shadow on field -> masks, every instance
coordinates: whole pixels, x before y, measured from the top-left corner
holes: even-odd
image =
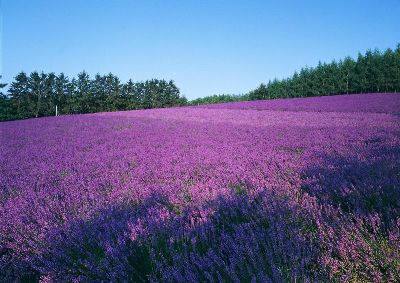
[[[255,280],[264,282],[273,281],[286,281],[295,278],[317,278],[314,268],[317,264],[317,251],[315,239],[316,227],[312,216],[298,204],[291,202],[286,196],[265,192],[251,198],[246,192],[241,191],[230,196],[218,198],[202,208],[191,208],[178,212],[165,196],[156,195],[137,205],[127,205],[105,209],[98,212],[90,221],[79,220],[53,231],[48,237],[41,254],[30,258],[31,264],[38,273],[42,274],[41,280],[76,282],[145,282],[150,281],[183,282],[248,281]],[[38,280],[33,277],[32,283]]]
[[[373,213],[380,213],[385,223],[400,216],[400,147],[390,147],[385,145],[379,140],[371,140],[366,143],[367,150],[359,152],[358,157],[354,156],[335,155],[325,156],[321,163],[309,167],[301,174],[305,177],[302,185],[302,189],[311,195],[316,197],[321,204],[330,204],[336,207],[340,207],[344,212],[355,213],[362,215],[367,215]]]
[[[120,204],[97,211],[90,218],[71,221],[47,234],[38,254],[26,254],[24,259],[14,259],[10,250],[2,249],[0,272],[7,271],[0,279],[6,281],[45,282],[255,282],[328,281],[333,278],[340,281],[353,280],[363,281],[374,276],[378,279],[392,281],[397,271],[395,244],[400,238],[394,234],[395,240],[384,238],[374,230],[366,226],[361,216],[355,224],[353,215],[367,215],[377,212],[382,214],[385,224],[399,216],[399,190],[400,148],[385,147],[376,143],[363,155],[363,159],[350,156],[328,156],[317,166],[308,167],[302,175],[315,177],[304,180],[303,189],[307,193],[299,196],[288,189],[255,191],[248,185],[239,185],[228,195],[214,199],[203,206],[177,207],[165,195],[155,194],[140,203]],[[337,208],[341,207],[346,214],[341,214],[334,210],[324,210],[325,204],[330,204]],[[317,197],[320,205],[316,205],[308,194]],[[21,245],[30,245],[31,238]]]

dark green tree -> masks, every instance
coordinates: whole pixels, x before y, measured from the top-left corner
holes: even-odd
[[[12,112],[12,107],[11,102],[9,98],[6,94],[3,93],[3,89],[8,85],[6,84],[1,82],[2,77],[0,74],[0,121],[3,120],[9,120],[14,118],[15,114],[15,113]]]
[[[44,110],[46,106],[47,95],[46,90],[46,83],[47,75],[42,72],[40,73],[35,71],[30,74],[28,82],[29,93],[30,99],[29,98],[31,108],[27,112],[28,117],[37,117],[44,116],[45,112]]]
[[[58,113],[60,114],[64,114],[69,113],[68,110],[67,104],[68,98],[71,94],[72,90],[71,91],[70,83],[68,77],[63,74],[65,73],[60,73],[55,79],[54,86],[54,90],[52,100],[52,104],[58,108]]]
[[[74,82],[74,96],[72,109],[73,113],[88,113],[94,110],[93,100],[91,94],[91,82],[88,74],[84,71],[82,71],[82,72],[78,74],[77,78]]]
[[[248,95],[250,100],[257,100],[268,99],[270,98],[267,86],[265,84],[261,83],[259,87],[249,93],[249,95]]]
[[[13,82],[12,82],[8,91],[9,96],[13,109],[14,115],[18,118],[24,118],[31,117],[33,110],[33,101],[31,101],[32,97],[30,93],[29,86],[29,79],[25,72],[20,72],[15,78]]]
[[[122,100],[120,96],[120,83],[119,78],[114,75],[110,73],[105,77],[104,81],[104,85],[106,97],[105,102],[105,108],[101,111],[115,111],[121,108],[122,108]]]

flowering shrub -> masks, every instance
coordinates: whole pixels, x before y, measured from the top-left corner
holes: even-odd
[[[208,106],[161,109],[53,117],[1,123],[0,167],[0,281],[85,282],[215,282],[345,281],[400,281],[400,96],[396,94],[368,94],[299,99],[232,103]]]

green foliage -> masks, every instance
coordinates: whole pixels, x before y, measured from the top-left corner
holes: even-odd
[[[155,79],[142,82],[134,82],[130,80],[126,83],[121,83],[118,77],[110,73],[104,76],[97,74],[93,80],[85,71],[78,74],[77,78],[70,80],[62,73],[57,76],[53,73],[33,72],[28,76],[23,72],[19,73],[11,84],[7,95],[1,92],[5,84],[0,85],[0,121],[54,115],[57,104],[59,114],[71,114],[140,109],[207,104],[252,100],[260,100],[280,98],[305,97],[327,95],[355,93],[382,92],[398,92],[400,88],[400,43],[395,50],[388,49],[382,53],[378,50],[369,50],[363,55],[359,53],[356,61],[349,57],[338,62],[320,63],[314,68],[305,67],[294,73],[292,77],[281,80],[276,79],[260,86],[244,95],[232,95],[228,94],[214,95],[196,99],[189,102],[180,92],[174,82]]]
[[[398,92],[400,89],[400,43],[394,51],[387,49],[383,54],[378,50],[373,51],[369,50],[363,56],[360,52],[356,61],[349,57],[338,62],[334,61],[328,64],[319,62],[316,68],[302,68],[299,73],[295,72],[293,76],[286,79],[269,81],[267,85],[262,84],[254,90],[249,92],[248,97],[251,100],[297,97],[304,97],[341,94],[356,93],[391,92]]]
[[[110,73],[104,76],[97,74],[93,80],[87,73],[83,71],[77,77],[71,80],[62,73],[57,76],[53,73],[33,72],[28,76],[23,72],[19,73],[11,84],[7,95],[0,93],[0,121],[35,117],[39,117],[55,115],[55,109],[57,105],[59,114],[74,114],[139,109],[146,109],[150,108],[179,106],[187,104],[187,99],[180,95],[180,91],[173,81],[158,80],[156,79],[135,83],[130,80],[126,84],[121,83],[118,77]],[[6,85],[0,84],[0,90]]]
[[[266,85],[262,83],[258,88],[254,90],[249,92],[248,96],[249,100],[263,100],[268,99],[270,98],[268,89]]]
[[[237,95],[223,94],[221,95],[217,95],[207,96],[202,98],[198,98],[193,100],[188,103],[191,105],[197,105],[208,104],[223,103],[228,102],[243,101],[248,100],[248,96],[246,95]]]
[[[2,89],[7,85],[0,82],[0,121],[3,120],[8,120],[13,115],[12,111],[12,107],[11,102],[5,94],[3,94]],[[0,76],[0,81],[2,77],[3,76]]]
[[[222,103],[226,102],[250,100],[262,100],[280,98],[306,97],[328,95],[356,93],[389,92],[396,92],[400,91],[400,43],[395,50],[387,49],[383,54],[378,50],[373,51],[369,50],[364,55],[358,54],[357,60],[347,57],[343,60],[326,63],[320,63],[314,68],[306,67],[295,73],[289,78],[281,80],[276,79],[269,81],[267,85],[263,83],[255,89],[244,95],[216,95],[195,99],[189,103],[192,105]]]

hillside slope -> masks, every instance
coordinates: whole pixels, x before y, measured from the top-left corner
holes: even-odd
[[[233,103],[214,105],[51,117],[0,123],[0,281],[24,280],[85,281],[161,281],[165,282],[236,281],[322,281],[331,280],[352,281],[399,281],[400,259],[400,94],[367,94]]]

